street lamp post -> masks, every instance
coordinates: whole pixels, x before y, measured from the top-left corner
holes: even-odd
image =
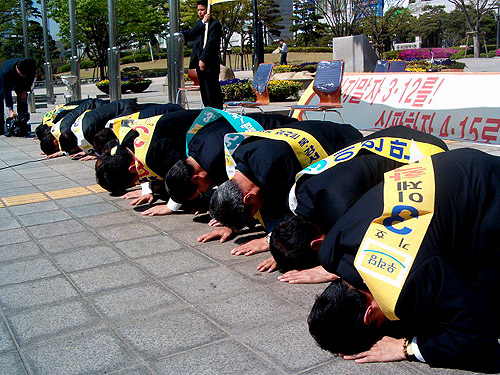
[[[254,39],[254,73],[257,69],[259,64],[264,62],[264,52],[263,39],[262,24],[258,18],[258,11],[257,0],[252,0],[253,12],[253,17]]]
[[[28,40],[28,26],[26,8],[25,0],[21,0],[21,11],[22,21],[23,37],[24,57],[26,58],[30,57],[29,53]],[[27,98],[30,113],[36,113],[36,107],[35,100],[33,92],[33,87]]]
[[[109,90],[110,100],[112,101],[121,99],[121,83],[120,70],[119,49],[116,45],[116,0],[108,0],[108,12],[109,34],[108,63]]]
[[[51,59],[50,54],[48,34],[48,26],[46,4],[46,0],[41,0],[42,20],[43,31],[44,49],[45,62],[44,65],[45,77],[46,89],[47,103],[52,104],[56,103],[55,102],[52,75]]]
[[[500,2],[497,7],[497,26],[496,43],[496,49],[497,51],[499,47],[500,33]]]
[[[183,63],[184,37],[179,31],[179,21],[180,17],[179,6],[179,0],[169,0],[169,24],[170,28],[167,40],[168,41],[167,58],[168,92],[169,101],[173,103],[175,102],[178,88],[183,86],[184,72]]]
[[[77,77],[76,82],[75,90],[73,92],[72,100],[77,100],[81,99],[81,93],[80,70],[80,65],[77,51],[76,32],[76,0],[69,0],[70,41],[71,41],[71,55],[70,59],[71,67],[71,74]]]

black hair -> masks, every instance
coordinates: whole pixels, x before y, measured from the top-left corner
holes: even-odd
[[[270,242],[270,251],[277,264],[278,268],[284,272],[296,269],[306,269],[314,267],[318,265],[318,258],[316,253],[311,250],[310,245],[313,240],[317,237],[320,232],[319,228],[311,222],[299,216],[294,216],[283,221],[272,231]]]
[[[49,132],[44,134],[41,138],[39,136],[40,143],[40,147],[42,152],[47,155],[50,155],[60,151],[57,141],[55,137],[52,133]]]
[[[185,203],[197,192],[197,185],[191,181],[191,179],[194,173],[194,168],[185,161],[187,160],[180,160],[175,164],[174,164],[165,177],[165,186],[172,199],[179,203]]]
[[[208,0],[198,0],[196,4],[198,7],[198,5],[202,5],[206,7],[208,7]]]
[[[27,77],[31,78],[35,77],[36,70],[37,68],[36,63],[33,59],[29,58],[22,58],[17,62],[16,66],[20,73]]]
[[[38,139],[40,139],[44,137],[45,135],[50,133],[50,128],[48,125],[44,124],[39,124],[35,129],[35,134]]]
[[[95,166],[97,183],[106,190],[114,194],[122,194],[134,183],[135,175],[128,170],[133,160],[133,156],[129,152],[126,147],[118,145],[115,151],[114,155],[112,155],[114,148],[112,148],[100,156],[97,161]]]
[[[233,180],[228,180],[218,187],[212,196],[209,207],[211,215],[214,218],[224,225],[234,229],[243,229],[251,219],[250,208],[243,203],[243,193],[237,184]]]
[[[78,141],[76,135],[70,130],[66,130],[60,133],[59,140],[60,149],[68,153],[74,153],[74,151],[78,146]]]
[[[381,336],[381,332],[373,325],[369,326],[364,323],[364,317],[367,307],[367,298],[365,294],[359,290],[351,287],[340,278],[338,278],[328,286],[316,300],[308,317],[309,332],[314,338],[320,347],[333,353],[354,354],[362,352],[369,349]]]
[[[108,128],[105,128],[95,134],[93,142],[93,147],[96,153],[98,154],[102,154],[105,145],[114,140],[118,140],[115,134],[112,129]]]

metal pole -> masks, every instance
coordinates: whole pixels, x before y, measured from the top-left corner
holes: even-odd
[[[499,47],[500,33],[500,2],[497,8],[497,27],[496,44],[496,49],[497,51]]]
[[[23,39],[24,53],[24,57],[27,58],[29,57],[28,38],[28,27],[26,9],[25,0],[21,0],[21,9],[22,19]]]
[[[183,84],[183,77],[184,73],[183,64],[184,57],[183,59],[184,38],[179,32],[179,0],[169,0],[169,13],[170,31],[168,37],[167,62],[168,85],[169,103],[175,103],[177,91]]]
[[[111,102],[112,101],[121,99],[121,81],[120,72],[119,49],[116,45],[116,0],[108,0],[108,13],[109,35],[108,62],[109,91],[109,93]]]
[[[76,32],[76,15],[75,17],[76,9],[76,5],[75,0],[69,0],[69,14],[70,28],[71,50],[71,55],[70,59],[71,65],[71,74],[77,77],[76,83],[74,88],[73,95],[71,100],[77,100],[81,99],[81,93],[80,70],[80,65],[77,51]]]
[[[45,62],[44,66],[45,76],[46,89],[47,103],[51,104],[55,104],[55,101],[52,77],[52,69],[50,60],[51,60],[50,54],[49,41],[48,35],[49,35],[47,16],[46,4],[46,0],[41,0],[42,22],[43,32],[44,48]]]
[[[26,9],[25,0],[21,0],[21,7],[22,23],[23,35],[24,57],[26,58],[30,57],[28,43],[28,25]],[[30,113],[36,113],[36,106],[34,94],[32,87],[30,92],[27,95],[27,100],[29,108]]]
[[[264,62],[264,54],[262,32],[262,25],[260,21],[259,21],[257,0],[252,0],[253,12],[253,24],[254,32],[253,30],[254,38],[254,73],[257,69],[259,64]]]

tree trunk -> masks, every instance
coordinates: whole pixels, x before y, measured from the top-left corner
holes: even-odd
[[[99,64],[99,68],[100,80],[102,80],[106,79],[105,68],[105,64],[101,61]]]
[[[480,56],[480,44],[479,33],[474,33],[473,36],[474,57],[475,58],[479,58]]]

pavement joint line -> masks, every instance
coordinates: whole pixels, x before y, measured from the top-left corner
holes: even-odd
[[[60,199],[69,198],[105,192],[99,185],[90,185],[88,186],[76,187],[45,192],[27,194],[0,198],[0,207],[8,207],[28,204]]]

